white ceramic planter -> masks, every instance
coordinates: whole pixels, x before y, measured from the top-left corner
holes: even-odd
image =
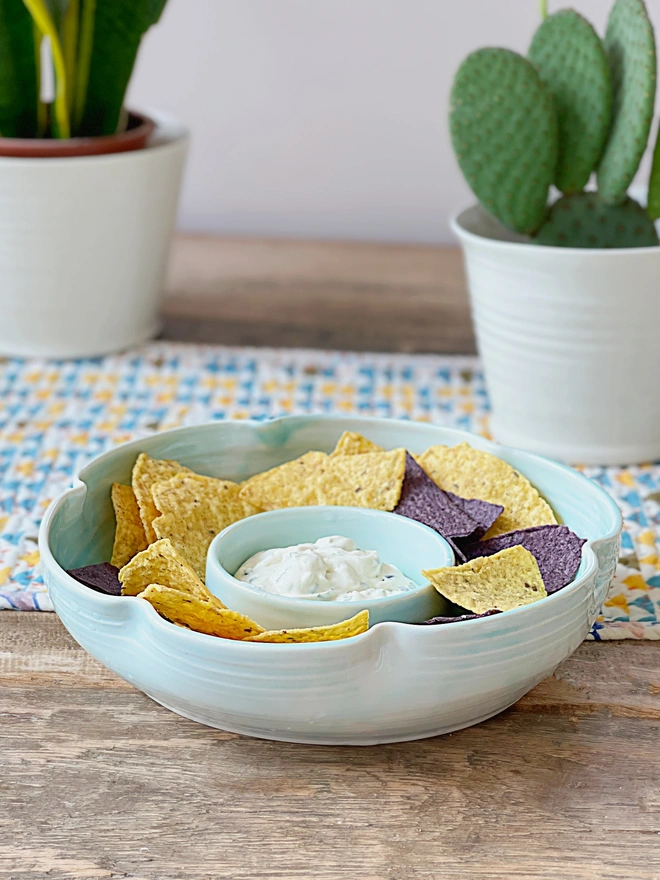
[[[0,158],[0,356],[75,357],[100,355],[138,344],[158,332],[167,255],[174,223],[188,139],[186,130],[171,121],[157,118],[158,127],[147,149],[109,155],[74,158],[38,159]]]
[[[598,464],[632,464],[660,458],[660,345],[657,338],[660,325],[660,247],[611,250],[557,248],[533,245],[505,232],[475,206],[456,216],[452,225],[463,246],[478,347],[482,358],[493,412],[491,428],[496,440],[571,463]]]

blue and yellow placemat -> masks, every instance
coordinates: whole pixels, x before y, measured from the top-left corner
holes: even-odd
[[[0,364],[0,609],[52,610],[39,569],[37,536],[40,519],[51,500],[70,484],[73,476],[91,459],[114,444],[158,430],[222,418],[264,418],[293,413],[352,413],[423,420],[487,434],[489,402],[476,358],[228,348],[158,342],[121,355],[70,362],[6,360]],[[660,464],[628,468],[589,468],[584,471],[613,495],[625,516],[622,557],[600,621],[594,626],[593,638],[660,638]]]

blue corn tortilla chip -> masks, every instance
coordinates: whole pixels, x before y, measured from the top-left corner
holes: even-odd
[[[478,540],[489,530],[504,510],[504,506],[477,499],[465,499],[450,492],[446,492],[452,501],[458,506],[474,520],[478,526],[470,540]]]
[[[533,554],[538,564],[547,594],[556,592],[571,582],[575,576],[581,560],[581,549],[586,540],[580,538],[567,527],[563,525],[541,525],[507,533],[485,540],[462,545],[462,549],[468,560],[484,556],[492,555],[504,549],[520,545]]]
[[[438,616],[422,622],[420,625],[441,625],[487,617],[501,613],[498,609],[492,609],[481,614],[469,613],[457,616]]]
[[[66,572],[75,579],[86,586],[99,592],[111,595],[121,595],[121,584],[118,577],[119,569],[110,563],[104,562],[105,563],[95,564],[72,570]]]
[[[425,472],[409,453],[406,453],[406,465],[400,500],[394,512],[423,523],[449,538],[468,537],[474,534],[478,524],[464,509],[456,504],[445,491],[441,489]]]
[[[433,529],[443,536],[450,544],[456,557],[461,561],[467,561],[452,539],[456,537],[467,537],[473,535],[477,527],[476,522],[463,510],[450,499],[448,493],[438,487],[407,451],[405,473],[399,503],[393,512],[419,522]]]
[[[441,534],[451,545],[457,558],[461,561],[467,561],[459,545],[462,540],[475,541],[485,533],[502,511],[501,506],[477,500],[466,500],[443,490],[432,480],[410,454],[406,452],[406,466],[400,499],[394,512],[423,523]]]

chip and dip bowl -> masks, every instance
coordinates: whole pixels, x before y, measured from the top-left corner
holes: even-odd
[[[49,508],[40,530],[40,547],[46,582],[56,611],[71,634],[97,660],[158,702],[187,718],[228,731],[283,741],[355,745],[402,741],[437,735],[477,723],[505,709],[552,672],[585,639],[605,597],[616,566],[622,521],[614,501],[598,486],[565,466],[458,431],[426,424],[381,419],[302,416],[263,422],[227,421],[169,431],[114,448],[82,470],[78,482]],[[568,586],[540,601],[489,617],[436,627],[391,621],[376,623],[366,633],[338,641],[297,644],[250,643],[217,638],[178,627],[161,618],[150,604],[130,596],[107,596],[83,586],[65,571],[109,558],[115,530],[109,489],[114,482],[128,484],[135,459],[143,451],[157,459],[174,459],[202,474],[240,481],[312,450],[331,451],[344,430],[359,432],[387,449],[403,447],[416,454],[437,443],[451,446],[464,442],[498,456],[522,472],[551,504],[559,519],[586,541],[577,575]],[[391,545],[380,554],[384,561],[396,563]],[[265,518],[275,514],[294,517],[293,509],[254,516]],[[298,514],[311,519],[314,508],[306,508]],[[371,541],[364,549],[381,549]],[[351,533],[332,527],[335,534]]]
[[[227,607],[257,621],[268,630],[324,626],[346,620],[362,610],[368,610],[370,626],[386,621],[414,623],[451,613],[451,606],[421,574],[421,569],[454,566],[454,554],[448,542],[432,529],[413,520],[383,511],[352,507],[321,507],[278,509],[252,516],[235,523],[224,530],[213,540],[207,556],[206,585]],[[244,561],[263,550],[305,543],[314,543],[317,539],[338,534],[353,539],[357,548],[377,551],[381,560],[395,566],[417,585],[415,589],[381,598],[328,601],[277,595],[233,577]]]

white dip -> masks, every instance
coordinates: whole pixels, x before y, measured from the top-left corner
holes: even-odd
[[[417,585],[394,566],[382,563],[376,550],[365,551],[357,549],[351,539],[341,536],[319,538],[315,543],[308,543],[258,552],[242,564],[234,576],[238,579],[268,592],[282,596],[307,599],[345,601],[382,598],[412,590]]]

